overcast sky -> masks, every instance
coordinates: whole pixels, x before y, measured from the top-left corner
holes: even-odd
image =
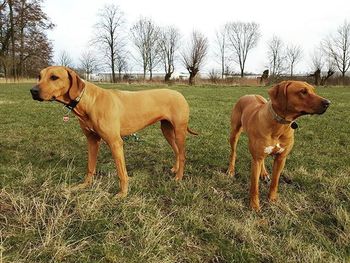
[[[295,0],[291,1],[279,0],[197,0],[180,0],[174,1],[158,0],[49,0],[44,0],[44,9],[51,20],[56,26],[49,34],[49,38],[53,41],[55,56],[62,50],[66,50],[71,56],[76,64],[82,51],[88,48],[88,43],[92,36],[93,25],[97,22],[97,14],[99,9],[110,3],[117,4],[124,13],[129,28],[140,16],[150,18],[159,26],[174,25],[179,28],[185,41],[194,29],[199,30],[210,39],[210,52],[205,69],[207,72],[214,67],[220,68],[213,57],[215,41],[215,33],[221,26],[230,21],[254,22],[259,23],[262,35],[257,47],[247,56],[246,71],[253,72],[262,72],[267,66],[266,58],[267,42],[274,34],[280,37],[286,44],[290,43],[301,45],[303,49],[303,62],[296,66],[296,72],[304,72],[309,70],[309,60],[310,54],[323,38],[338,28],[345,20],[350,21],[350,0]],[[134,66],[133,70],[142,70]],[[238,65],[234,68],[238,71]]]

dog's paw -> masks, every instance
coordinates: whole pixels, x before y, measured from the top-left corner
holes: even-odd
[[[276,192],[276,194],[270,193],[268,196],[268,200],[270,203],[274,203],[278,200],[278,196]]]
[[[235,175],[235,174],[234,170],[229,168],[226,172],[226,174],[230,177],[234,177]]]
[[[173,167],[171,169],[171,173],[175,173],[173,174],[177,173],[178,169],[179,168]]]
[[[271,179],[270,180],[270,175],[266,172],[264,172],[260,174],[260,179],[266,183],[269,183]]]
[[[69,191],[73,191],[71,192],[78,191],[84,189],[85,189],[91,186],[92,185],[87,183],[83,182],[85,183],[81,183],[71,186],[69,189]]]
[[[183,174],[177,174],[174,179],[176,181],[181,181],[183,177]]]
[[[126,197],[127,196],[127,192],[120,192],[116,194],[115,197],[117,199],[121,199]]]
[[[260,204],[258,199],[251,199],[250,202],[250,206],[254,211],[259,212],[260,210]]]

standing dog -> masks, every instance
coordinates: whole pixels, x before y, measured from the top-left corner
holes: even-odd
[[[231,118],[231,133],[230,137],[231,151],[229,168],[227,172],[229,176],[234,176],[237,143],[242,130],[247,133],[249,140],[249,150],[252,156],[251,173],[250,200],[250,206],[255,210],[260,210],[259,197],[259,177],[267,180],[269,176],[265,168],[264,159],[269,155],[274,156],[272,179],[268,196],[269,201],[275,201],[277,197],[278,181],[285,164],[287,155],[290,153],[294,143],[294,129],[296,125],[293,121],[300,116],[308,114],[323,114],[330,105],[330,101],[317,95],[314,88],[305,82],[295,81],[284,81],[268,90],[270,101],[268,102],[262,97],[258,95],[247,95],[240,98],[233,108]]]
[[[79,119],[80,126],[88,141],[88,162],[87,173],[84,182],[73,188],[77,189],[84,188],[92,184],[96,168],[97,155],[101,138],[109,145],[116,165],[120,183],[120,191],[117,196],[126,196],[128,191],[128,179],[125,162],[122,136],[129,135],[154,123],[160,121],[163,134],[175,153],[176,161],[171,171],[176,174],[175,179],[181,180],[184,172],[185,158],[185,139],[188,132],[196,134],[188,129],[189,113],[189,106],[184,97],[178,92],[167,89],[150,90],[134,92],[102,89],[91,83],[81,80],[79,76],[69,68],[52,66],[44,69],[40,72],[38,84],[30,90],[34,100],[45,101],[57,101],[62,103],[73,112]]]

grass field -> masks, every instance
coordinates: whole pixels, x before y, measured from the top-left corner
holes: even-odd
[[[32,100],[29,92],[30,84],[0,84],[0,257],[0,262],[177,262],[350,262],[350,87],[335,87],[319,88],[318,93],[333,101],[325,115],[302,117],[295,135],[296,142],[283,173],[293,181],[289,185],[282,180],[279,189],[279,201],[275,204],[266,203],[268,184],[260,183],[262,210],[259,214],[250,210],[248,198],[250,162],[246,136],[242,135],[238,147],[237,169],[240,176],[233,180],[227,177],[224,172],[228,166],[229,148],[229,117],[232,106],[238,97],[245,94],[256,93],[266,97],[266,88],[201,86],[171,86],[186,96],[191,108],[190,127],[201,135],[187,137],[187,163],[183,182],[175,182],[170,171],[173,161],[172,151],[163,137],[158,123],[138,133],[140,141],[129,138],[125,143],[126,162],[130,180],[129,194],[125,199],[117,200],[112,197],[118,192],[118,182],[113,161],[108,147],[103,143],[98,160],[98,174],[92,188],[74,193],[66,191],[67,187],[83,180],[86,171],[87,153],[86,141],[75,118],[66,123],[61,120],[66,111],[58,103],[40,103]],[[138,85],[114,86],[103,87],[136,90],[159,87]],[[271,169],[270,159],[266,166]]]

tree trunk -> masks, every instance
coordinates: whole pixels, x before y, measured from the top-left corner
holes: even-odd
[[[317,86],[320,85],[321,75],[321,70],[319,69],[317,69],[314,74],[314,78],[315,80],[314,84]]]
[[[24,24],[24,14],[25,4],[23,0],[21,2],[20,25],[20,42],[19,57],[18,76],[23,78],[24,76],[23,71],[24,71],[23,67],[24,67],[24,29],[25,25]]]
[[[191,86],[195,84],[194,81],[195,83],[194,78],[190,73],[189,81],[189,85],[191,85]]]
[[[222,68],[221,66],[221,78],[224,79],[225,69],[225,59],[223,55],[221,63]]]
[[[164,82],[165,80],[165,82],[169,82],[171,77],[172,73],[169,73],[169,72],[165,74]]]
[[[115,69],[114,62],[112,62],[112,68],[111,66],[112,70],[112,82],[115,83],[116,82]]]
[[[189,83],[189,85],[192,85],[190,86],[195,85],[195,79],[196,73],[192,72],[190,72]]]
[[[9,7],[10,24],[11,28],[10,30],[11,32],[11,36],[12,54],[12,69],[13,77],[14,81],[16,81],[17,75],[16,65],[15,56],[15,48],[14,31],[14,25],[13,8],[13,4],[12,0],[10,0],[8,1]]]
[[[325,85],[327,81],[335,72],[332,70],[328,70],[327,74],[326,76],[321,78],[321,82],[320,84],[321,86]]]

